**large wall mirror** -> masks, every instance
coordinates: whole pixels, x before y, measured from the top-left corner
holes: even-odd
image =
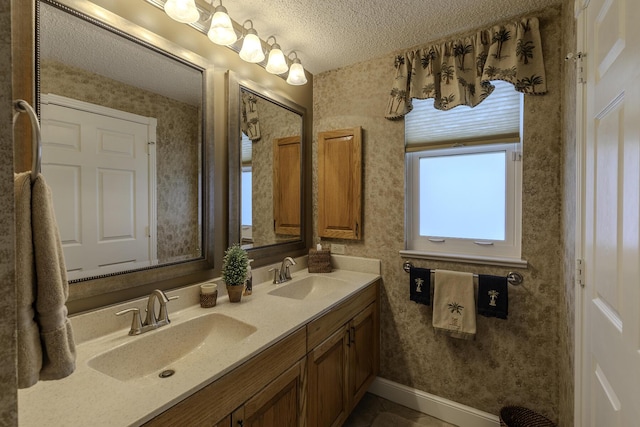
[[[38,82],[43,139],[42,172],[51,187],[70,280],[70,300],[79,299],[190,274],[212,268],[213,234],[209,224],[210,205],[208,201],[213,173],[208,142],[211,138],[212,90],[211,77],[205,60],[178,46],[89,3],[77,10],[52,0],[39,0],[37,4]]]
[[[305,176],[307,149],[304,142],[305,131],[304,124],[306,111],[303,107],[252,82],[238,78],[230,71],[229,76],[229,167],[231,195],[230,206],[230,241],[239,241],[243,247],[249,251],[251,257],[260,258],[262,264],[267,259],[271,260],[283,254],[293,254],[306,248],[307,234],[305,211]]]

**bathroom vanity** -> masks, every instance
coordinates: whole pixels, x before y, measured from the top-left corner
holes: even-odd
[[[203,309],[198,304],[199,285],[193,285],[167,294],[180,297],[168,303],[171,324],[139,336],[127,336],[131,319],[113,315],[117,311],[131,307],[143,307],[144,299],[76,316],[72,319],[78,342],[77,371],[64,380],[40,383],[19,393],[19,425],[123,425],[292,426],[328,426],[341,425],[377,374],[379,362],[379,304],[380,264],[378,260],[336,256],[332,260],[335,270],[326,274],[309,274],[306,268],[306,257],[299,258],[291,281],[276,285],[268,281],[267,267],[254,271],[254,293],[237,304],[229,303],[226,297],[220,298],[215,308]],[[176,372],[164,379],[158,374],[171,369]]]

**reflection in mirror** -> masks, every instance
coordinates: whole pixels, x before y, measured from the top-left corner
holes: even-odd
[[[240,188],[241,243],[246,248],[257,248],[281,243],[301,240],[301,197],[302,149],[301,145],[302,125],[302,114],[291,110],[279,103],[245,87],[240,86],[239,106],[240,110],[241,179]]]
[[[70,281],[202,258],[202,159],[203,77],[202,70],[116,34],[48,4],[41,3],[39,9],[39,70],[43,140],[42,171],[52,189],[55,211],[61,234]]]

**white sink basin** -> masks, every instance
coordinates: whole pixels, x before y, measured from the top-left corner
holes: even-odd
[[[168,368],[176,369],[178,373],[181,366],[180,361],[196,357],[200,354],[209,357],[231,345],[240,341],[255,332],[257,328],[251,325],[219,313],[209,313],[178,324],[170,324],[149,332],[136,336],[130,337],[130,341],[94,357],[87,362],[89,366],[98,371],[121,381],[135,380]]]
[[[293,280],[284,284],[278,285],[279,287],[267,293],[270,295],[300,300],[320,299],[324,298],[344,287],[348,283],[342,280],[325,276],[312,275]]]

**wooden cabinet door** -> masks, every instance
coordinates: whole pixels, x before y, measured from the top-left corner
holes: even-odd
[[[379,333],[377,304],[370,305],[356,316],[350,323],[350,361],[349,365],[350,409],[352,409],[360,400],[366,392],[372,382],[377,375],[379,367]]]
[[[233,416],[229,415],[222,420],[212,426],[214,427],[232,427],[232,417]]]
[[[273,191],[274,203],[274,230],[276,234],[300,236],[301,195],[301,140],[299,135],[297,136],[275,139],[274,144],[274,187]]]
[[[361,238],[362,228],[361,220],[362,216],[361,209],[362,168],[361,127],[356,128],[323,132],[318,133],[318,233],[320,237],[351,239],[357,240]]]
[[[307,391],[308,411],[308,427],[337,427],[342,425],[349,413],[349,400],[347,382],[348,346],[349,342],[347,324],[339,329],[309,353],[307,361],[308,369],[308,387]]]
[[[303,363],[298,362],[249,400],[243,406],[241,415],[236,411],[234,415],[235,426],[250,427],[301,427],[302,391],[302,383],[301,385]]]

